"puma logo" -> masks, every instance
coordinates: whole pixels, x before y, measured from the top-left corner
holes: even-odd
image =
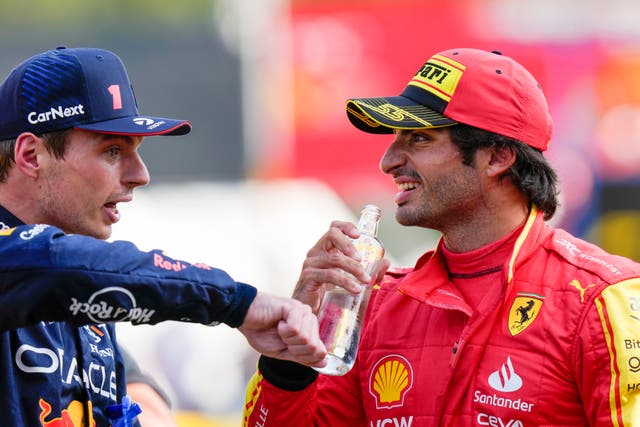
[[[595,284],[591,284],[583,288],[581,284],[577,279],[574,279],[569,283],[577,289],[580,293],[581,302],[584,302],[584,295],[587,289],[591,287],[595,286]]]

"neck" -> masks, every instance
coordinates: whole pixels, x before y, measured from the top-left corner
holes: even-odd
[[[39,210],[37,208],[37,201],[32,198],[33,191],[26,189],[16,180],[9,179],[0,185],[0,204],[16,217],[26,224],[41,222],[36,214]]]
[[[528,217],[529,209],[528,203],[519,203],[505,206],[499,206],[494,209],[490,209],[481,215],[458,222],[447,229],[442,231],[444,243],[449,251],[460,253],[471,251],[480,248],[498,240],[506,236],[525,223]]]

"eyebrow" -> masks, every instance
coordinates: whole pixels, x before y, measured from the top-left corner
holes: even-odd
[[[417,131],[423,131],[431,128],[419,128],[415,129],[396,129],[394,133],[394,134],[398,135],[403,136],[409,135]]]
[[[124,139],[127,144],[132,145],[136,142],[136,141],[133,136],[129,135],[109,134],[103,134],[103,141],[108,141],[116,139]]]
[[[441,132],[447,129],[449,127],[447,126],[443,126],[439,127],[426,127],[422,128],[406,129],[396,129],[394,130],[394,134],[399,135],[408,135],[415,132],[426,132],[430,131]]]

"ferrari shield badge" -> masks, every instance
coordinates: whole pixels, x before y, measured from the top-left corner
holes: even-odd
[[[526,293],[518,293],[511,306],[509,313],[508,326],[510,334],[514,336],[522,332],[530,325],[534,322],[540,310],[543,303],[544,297],[536,294]]]

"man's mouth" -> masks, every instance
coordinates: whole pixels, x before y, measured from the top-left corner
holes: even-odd
[[[407,202],[409,197],[413,190],[415,190],[420,183],[416,181],[403,181],[401,182],[396,182],[397,187],[399,192],[395,194],[394,200],[397,205],[401,205]]]
[[[108,202],[103,205],[107,212],[107,214],[111,222],[114,223],[118,222],[120,218],[120,214],[117,208],[117,204],[114,202]]]
[[[398,183],[398,189],[401,191],[409,191],[415,189],[417,185],[417,183],[413,182],[401,182],[403,183]]]

